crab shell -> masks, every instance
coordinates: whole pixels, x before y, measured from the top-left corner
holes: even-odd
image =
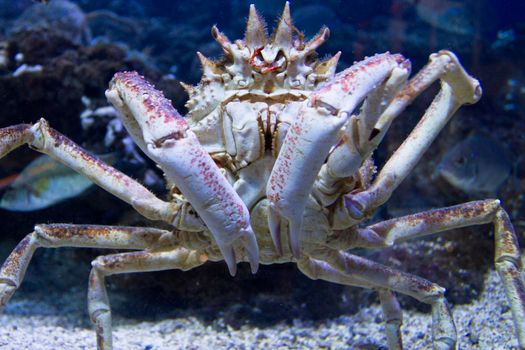
[[[203,69],[202,79],[197,86],[182,84],[189,94],[187,122],[206,151],[211,155],[250,211],[260,251],[260,262],[265,263],[292,261],[292,250],[286,236],[283,245],[289,248],[276,250],[268,233],[268,211],[270,204],[267,197],[271,174],[287,133],[308,101],[313,91],[334,78],[340,52],[323,61],[318,60],[316,49],[329,38],[329,30],[324,26],[310,41],[305,41],[304,37],[293,25],[288,2],[272,35],[268,35],[264,21],[251,4],[244,40],[231,41],[214,26],[211,34],[222,47],[224,55],[219,61],[213,61],[198,53]],[[309,241],[313,250],[317,243],[324,242],[334,229],[346,229],[355,222],[349,219],[341,196],[353,190],[366,188],[375,169],[371,160],[367,159],[354,169],[352,174],[330,189],[330,193],[306,193],[305,207],[298,206],[298,215],[304,217],[301,233],[302,249],[309,250]],[[331,138],[327,140],[325,147],[333,147],[331,139],[339,137],[343,119],[334,124]],[[320,170],[313,167],[309,172],[312,184]],[[378,81],[391,72],[391,65],[382,65],[384,71]],[[301,187],[312,187],[306,182],[296,182]],[[338,98],[341,92],[335,91],[328,95]],[[379,62],[386,58],[380,55],[375,61]],[[400,59],[386,53],[393,61]],[[241,250],[237,255],[243,257]]]

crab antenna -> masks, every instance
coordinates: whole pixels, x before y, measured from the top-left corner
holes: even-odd
[[[252,3],[250,7],[246,30],[245,35],[245,41],[247,46],[253,50],[260,48],[266,45],[268,40],[268,35],[266,29],[266,25],[263,19],[259,15],[256,10],[254,5]]]
[[[323,26],[318,33],[318,34],[309,41],[308,42],[305,47],[305,51],[310,52],[314,51],[326,41],[329,37],[330,32],[329,31],[328,27],[324,26]]]
[[[273,42],[274,46],[283,48],[288,49],[292,47],[293,43],[293,24],[292,19],[290,13],[289,2],[286,2],[278,25],[273,34]]]
[[[221,46],[226,53],[231,53],[232,49],[232,47],[231,49],[232,44],[226,36],[221,32],[219,30],[215,24],[211,29],[211,33],[213,37]]]

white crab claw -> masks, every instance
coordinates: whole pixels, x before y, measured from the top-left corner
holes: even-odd
[[[218,244],[224,259],[227,265],[229,272],[231,276],[235,276],[237,271],[237,266],[236,261],[235,252],[232,245],[220,244]]]
[[[282,256],[283,254],[281,224],[281,215],[278,208],[275,207],[273,203],[270,203],[268,213],[269,228],[271,237],[278,255]],[[285,217],[289,220],[287,235],[290,250],[295,258],[299,259],[301,254],[300,247],[300,232],[302,224],[302,217],[296,217],[292,214]]]
[[[278,212],[273,203],[270,203],[268,210],[268,216],[269,228],[272,240],[276,249],[277,253],[282,257],[283,253],[281,238],[281,228],[280,230],[281,222],[280,224],[281,218]]]
[[[256,273],[259,267],[259,254],[258,245],[256,240],[255,235],[251,228],[241,232],[241,241],[245,250],[247,254],[249,263],[250,263],[251,271],[254,275]]]
[[[141,149],[163,169],[167,178],[173,182],[188,200],[207,226],[214,238],[233,276],[236,272],[236,261],[233,246],[239,238],[246,251],[253,272],[257,271],[259,257],[256,239],[250,224],[249,210],[221,172],[213,160],[201,145],[193,131],[165,97],[142,77],[135,72],[123,72],[115,75],[110,84],[110,88],[106,92],[106,96],[119,111],[124,125]]]
[[[340,73],[331,81],[312,93],[301,109],[288,131],[270,176],[266,192],[270,201],[271,215],[269,215],[269,225],[271,234],[278,251],[282,250],[278,222],[281,216],[289,221],[289,241],[293,255],[298,258],[300,254],[301,227],[304,211],[314,182],[331,149],[341,139],[341,129],[357,106],[361,103],[368,93],[385,80],[395,67],[407,64],[403,56],[386,53],[368,58]]]
[[[251,228],[240,231],[240,240],[246,252],[251,269],[251,271],[254,275],[258,270],[259,266],[259,254],[258,245],[254,233]],[[237,271],[236,258],[235,252],[234,248],[232,244],[218,244],[225,261],[227,264],[231,276],[235,276]]]
[[[302,218],[297,220],[290,219],[289,222],[288,238],[291,252],[295,258],[299,259],[301,256],[300,243],[302,223]]]

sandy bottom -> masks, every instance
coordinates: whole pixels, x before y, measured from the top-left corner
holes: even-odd
[[[249,326],[233,329],[220,318],[208,323],[197,316],[167,319],[153,322],[124,318],[113,315],[114,348],[130,350],[179,349],[372,349],[387,349],[380,307],[373,305],[353,315],[347,315],[318,322],[300,319],[295,320],[290,324],[283,322],[264,328]],[[56,306],[46,300],[53,300],[53,294],[40,300],[29,300],[15,295],[0,317],[0,349],[18,350],[27,349],[35,350],[68,349],[96,349],[95,336],[88,319],[85,302],[85,290],[70,290],[65,298],[69,301]],[[498,277],[493,270],[486,275],[485,287],[479,299],[468,305],[460,305],[452,308],[457,326],[460,349],[512,349],[517,347],[511,313]],[[431,349],[431,315],[409,310],[404,315],[403,335],[405,347],[409,349]]]

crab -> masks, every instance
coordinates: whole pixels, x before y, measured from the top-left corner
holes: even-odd
[[[461,105],[476,103],[482,95],[478,81],[468,75],[454,54],[446,50],[432,54],[428,64],[410,80],[410,62],[399,54],[384,53],[369,57],[336,74],[340,52],[322,62],[317,59],[316,50],[330,35],[325,26],[308,42],[293,24],[287,2],[273,35],[269,37],[263,20],[251,4],[244,39],[232,42],[214,26],[210,32],[225,52],[222,59],[215,62],[198,53],[204,71],[198,86],[183,85],[189,94],[188,115],[183,118],[162,94],[136,72],[115,73],[105,95],[118,111],[125,127],[140,149],[164,171],[169,191],[168,200],[159,199],[141,184],[96,158],[54,129],[43,118],[34,124],[21,124],[0,129],[0,158],[25,143],[69,166],[130,205],[143,216],[172,225],[170,230],[156,228],[62,224],[40,224],[17,245],[0,270],[0,307],[4,306],[20,285],[32,255],[37,248],[71,246],[133,250],[129,252],[100,256],[92,262],[88,291],[88,306],[90,317],[95,326],[98,350],[112,348],[111,312],[104,278],[114,274],[172,269],[190,270],[210,261],[225,261],[231,275],[235,275],[237,263],[248,262],[254,274],[259,265],[292,262],[308,277],[340,284],[375,289],[378,293],[384,316],[387,341],[389,349],[402,349],[402,311],[394,293],[406,294],[432,307],[432,341],[435,349],[455,349],[457,340],[455,325],[442,286],[351,253],[353,248],[383,248],[405,241],[460,227],[494,223],[495,264],[510,303],[519,343],[525,347],[525,286],[521,274],[520,251],[510,218],[497,199],[480,200],[391,219],[367,225],[367,221],[407,176],[447,122]],[[393,121],[421,92],[439,78],[441,89],[414,129],[377,174],[371,157]]]

